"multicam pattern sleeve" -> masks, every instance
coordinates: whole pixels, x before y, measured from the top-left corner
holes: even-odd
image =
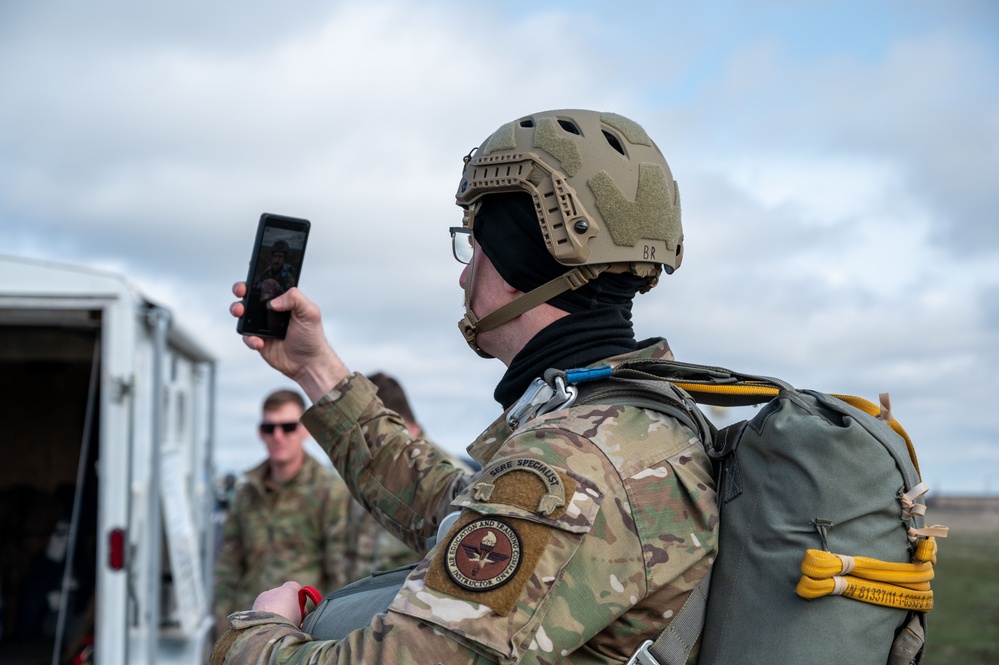
[[[414,465],[380,445],[376,426],[371,444],[358,445],[365,426],[354,420],[336,426],[350,442],[332,453],[370,505],[382,508],[398,524],[419,524],[395,503],[411,497],[414,513],[424,506],[439,509],[443,499],[461,485],[453,504],[463,510],[462,517],[411,574],[386,614],[377,616],[367,629],[351,633],[342,642],[316,641],[275,615],[249,612],[233,615],[234,631],[221,643],[226,663],[334,664],[339,663],[520,663],[540,665],[559,663],[609,663],[626,661],[643,640],[652,638],[665,627],[707,570],[716,547],[717,515],[709,462],[694,434],[663,414],[631,407],[591,405],[553,412],[496,443],[486,440],[504,428],[499,422],[478,443],[496,450],[475,482],[455,483],[452,475],[423,464],[433,456],[418,447]],[[382,463],[397,471],[408,470],[398,489],[371,487],[376,470],[388,482]],[[429,498],[416,491],[416,478],[427,479],[431,488]]]
[[[301,420],[327,453],[355,496],[388,531],[416,552],[426,553],[427,539],[435,535],[440,521],[451,510],[450,503],[469,484],[472,475],[451,463],[451,457],[422,437],[412,438],[398,415],[384,407],[376,397],[376,388],[362,375],[352,375],[308,410]]]

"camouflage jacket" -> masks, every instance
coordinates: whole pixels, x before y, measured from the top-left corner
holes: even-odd
[[[296,280],[293,268],[290,265],[284,264],[276,271],[271,267],[266,268],[258,277],[254,287],[259,289],[266,280],[270,279],[275,281],[280,287],[282,293],[287,290],[296,285]]]
[[[216,617],[223,617],[236,610],[250,607],[259,593],[291,579],[326,592],[371,573],[374,569],[399,565],[407,560],[419,560],[416,555],[378,525],[352,498],[346,484],[333,472],[308,455],[302,469],[288,482],[280,486],[266,481],[267,461],[246,472],[246,481],[238,488],[224,524],[223,538],[215,569],[216,578],[214,608]]]
[[[624,663],[644,640],[657,636],[707,571],[716,549],[718,517],[710,465],[700,442],[691,431],[659,412],[624,406],[580,405],[542,415],[513,432],[500,417],[467,450],[485,468],[473,478],[448,463],[446,454],[407,436],[400,420],[381,406],[370,383],[353,375],[318,402],[302,419],[365,504],[389,527],[412,543],[431,535],[446,512],[461,508],[461,518],[408,577],[387,613],[375,617],[369,628],[351,633],[341,642],[313,640],[282,617],[266,612],[240,612],[230,617],[233,628],[217,642],[212,662],[313,664],[356,663]],[[608,360],[609,365],[631,357],[673,357],[663,339],[634,353]]]

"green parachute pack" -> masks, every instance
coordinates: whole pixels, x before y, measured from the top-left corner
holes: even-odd
[[[651,409],[674,417],[700,437],[713,461],[720,512],[719,552],[710,572],[662,634],[642,645],[627,665],[681,665],[691,660],[699,643],[698,665],[799,665],[916,665],[921,661],[925,642],[925,614],[934,607],[930,581],[936,559],[936,537],[946,536],[946,527],[925,527],[925,493],[913,445],[902,427],[892,418],[886,394],[877,405],[859,398],[797,389],[778,379],[738,373],[724,368],[645,358],[609,367],[549,371],[535,382],[507,416],[517,423],[575,404],[617,404]],[[348,631],[368,625],[374,614],[385,611],[409,572],[408,568],[364,579],[327,596],[305,620],[303,630],[321,639],[341,639]],[[717,430],[697,405],[732,406],[762,405],[754,417]]]
[[[737,373],[728,369],[662,360],[634,360],[605,370],[605,379],[578,383],[578,403],[627,404],[671,414],[701,437],[714,463],[720,513],[719,552],[711,571],[661,636],[644,644],[629,662],[639,665],[675,665],[685,663],[700,638],[699,665],[741,664],[908,665],[921,662],[925,641],[925,614],[934,607],[930,582],[936,557],[936,537],[946,536],[947,527],[925,527],[925,493],[914,448],[903,428],[892,418],[886,393],[877,405],[859,398],[797,389],[778,379]],[[763,405],[753,417],[716,430],[696,405],[731,406]],[[548,372],[545,379],[554,386],[574,384],[572,372]]]

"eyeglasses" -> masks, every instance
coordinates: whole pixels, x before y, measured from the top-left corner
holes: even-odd
[[[471,229],[463,227],[450,227],[450,232],[452,240],[452,250],[454,258],[459,262],[466,265],[470,263],[473,255],[473,247]]]
[[[260,424],[259,427],[261,433],[269,435],[273,434],[278,426],[284,433],[289,434],[297,430],[299,426],[300,422],[270,423],[265,422]]]

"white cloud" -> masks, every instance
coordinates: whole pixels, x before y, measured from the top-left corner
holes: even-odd
[[[5,252],[106,266],[127,275],[219,356],[219,460],[261,453],[250,437],[262,393],[285,382],[240,344],[227,311],[229,284],[243,276],[257,217],[263,210],[311,218],[314,227],[302,283],[323,308],[329,337],[357,370],[396,372],[407,386],[427,430],[456,453],[497,413],[490,393],[503,367],[472,356],[456,332],[462,300],[445,228],[459,220],[452,198],[463,155],[504,121],[539,108],[589,107],[619,111],[642,122],[664,151],[681,186],[687,244],[684,266],[635,306],[638,335],[667,334],[682,358],[783,375],[810,387],[859,392],[890,390],[931,465],[947,458],[953,446],[937,413],[963,414],[959,465],[941,462],[941,478],[949,489],[981,490],[986,477],[998,475],[988,395],[996,391],[996,331],[999,327],[995,174],[999,115],[996,38],[980,27],[996,16],[989,3],[952,7],[916,2],[901,10],[823,2],[807,11],[783,1],[717,11],[643,3],[565,5],[377,2],[306,3],[291,9],[256,2],[146,7],[96,0],[87,6],[4,3],[0,15],[0,222]],[[830,20],[865,27],[848,35],[822,29]]]

